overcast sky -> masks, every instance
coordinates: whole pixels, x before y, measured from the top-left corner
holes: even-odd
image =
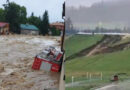
[[[92,4],[100,2],[104,2],[115,1],[120,1],[118,0],[66,0],[67,5],[66,3],[67,6],[72,6],[77,7],[81,6],[81,5],[90,7]]]
[[[34,13],[34,15],[38,16],[42,16],[45,10],[48,10],[50,18],[50,22],[61,21],[62,21],[62,5],[64,1],[65,0],[10,0],[10,2],[13,1],[16,3],[26,7],[27,9],[28,16],[30,16],[33,11]],[[4,8],[3,7],[2,5],[7,2],[5,1],[7,0],[0,0],[0,8]]]

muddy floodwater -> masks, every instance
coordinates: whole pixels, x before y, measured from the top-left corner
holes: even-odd
[[[10,35],[8,36],[0,36],[0,90],[36,90],[53,89],[51,88],[59,90],[58,89],[60,73],[49,72],[41,71],[36,71],[31,69],[34,59],[34,57],[44,49],[50,46],[54,46],[57,48],[59,48],[59,43],[60,37],[51,37],[35,36],[17,35]]]

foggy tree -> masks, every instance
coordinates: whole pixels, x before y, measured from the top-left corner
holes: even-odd
[[[72,22],[70,18],[67,18],[66,23],[66,30],[73,30],[73,26]]]

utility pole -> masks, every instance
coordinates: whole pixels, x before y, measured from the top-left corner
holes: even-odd
[[[63,53],[62,61],[61,66],[61,71],[60,80],[59,83],[60,81],[59,90],[65,90],[65,67],[64,69],[65,61],[65,53],[64,46],[65,32],[65,3],[64,1],[63,8],[62,17],[64,20],[64,29],[62,34],[61,43],[61,50]]]
[[[65,33],[65,2],[64,2],[63,6],[62,19],[64,19],[64,29],[62,34],[61,45],[61,51],[65,52],[64,51],[64,45]]]

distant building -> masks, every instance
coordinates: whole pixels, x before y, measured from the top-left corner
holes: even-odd
[[[20,26],[21,30],[21,34],[25,34],[34,35],[38,35],[39,34],[39,30],[36,26],[28,24],[21,24]]]
[[[50,27],[54,27],[59,30],[63,31],[64,29],[64,23],[62,22],[56,22],[51,24],[50,23]]]
[[[5,35],[9,34],[9,23],[4,22],[0,22],[0,35]]]

